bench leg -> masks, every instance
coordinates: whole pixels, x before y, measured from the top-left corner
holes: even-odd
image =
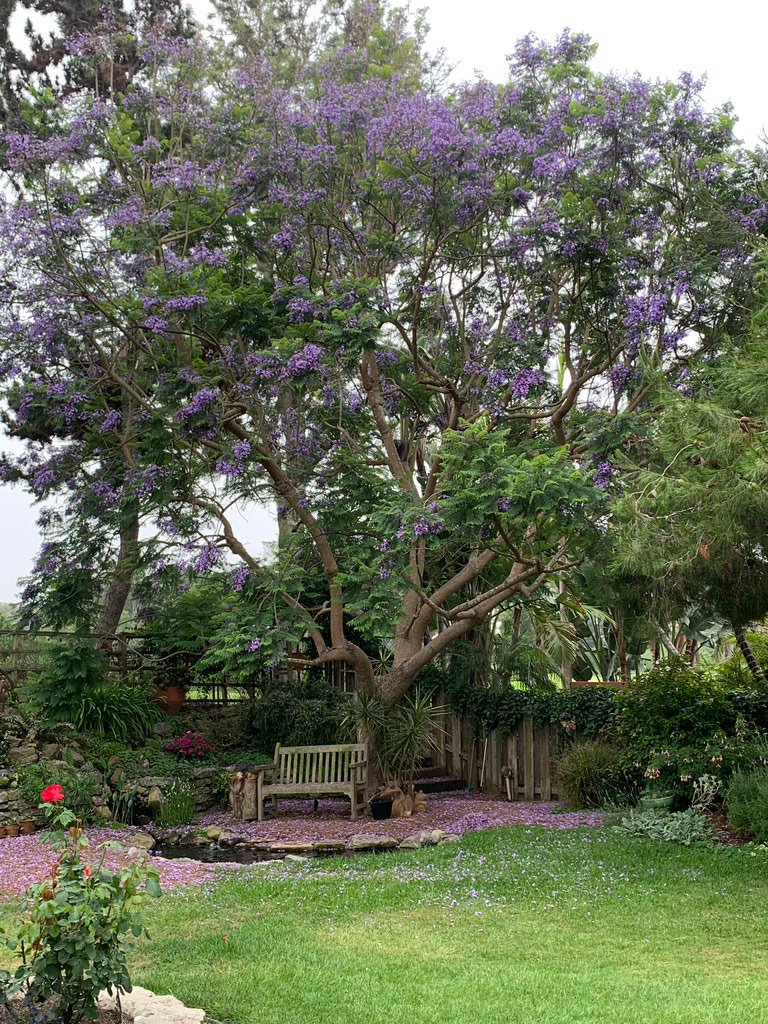
[[[273,795],[273,814],[276,819],[278,812],[278,800],[276,795]]]
[[[351,820],[353,821],[357,820],[358,812],[357,797],[357,793],[356,788],[353,788],[350,794],[351,806]]]

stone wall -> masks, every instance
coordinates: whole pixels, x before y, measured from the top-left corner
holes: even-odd
[[[111,820],[110,802],[113,791],[125,781],[126,775],[118,760],[112,758],[106,776],[101,774],[87,758],[87,747],[82,747],[71,726],[62,725],[54,732],[40,729],[13,712],[6,712],[0,720],[0,823],[31,817],[40,825],[46,820],[37,803],[31,804],[24,799],[21,782],[25,768],[38,764],[45,765],[47,781],[56,782],[74,770],[91,777],[91,798],[96,819]],[[192,766],[190,782],[197,811],[201,812],[215,806],[211,780],[220,769],[215,766]],[[140,804],[156,806],[165,791],[182,776],[157,776],[148,774],[135,780]]]

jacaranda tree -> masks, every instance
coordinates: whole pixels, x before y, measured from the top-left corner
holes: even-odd
[[[396,701],[430,662],[501,606],[528,601],[600,544],[617,452],[631,445],[649,371],[680,381],[693,353],[716,351],[724,332],[736,322],[750,277],[750,244],[766,213],[750,189],[751,164],[734,146],[730,113],[703,110],[699,85],[685,75],[674,85],[600,75],[589,68],[593,47],[585,36],[565,34],[551,47],[529,38],[516,45],[503,86],[481,80],[442,94],[395,65],[366,4],[366,33],[342,35],[291,84],[251,58],[237,67],[199,40],[150,35],[139,44],[145,69],[122,95],[78,97],[60,107],[37,102],[27,108],[27,128],[3,140],[10,179],[2,209],[2,381],[13,427],[28,437],[26,452],[4,461],[5,479],[24,480],[40,500],[58,497],[60,517],[27,591],[30,606],[43,599],[55,574],[89,576],[97,559],[86,538],[136,520],[153,525],[136,558],[154,580],[174,585],[233,556],[232,587],[240,595],[219,652],[222,668],[270,663],[303,635],[312,639],[317,663],[347,661],[364,687]],[[283,528],[277,560],[263,565],[235,531],[229,509],[262,500],[276,501]],[[109,65],[110,36],[102,34],[79,43],[97,76]],[[376,667],[364,649],[387,637],[392,658]]]

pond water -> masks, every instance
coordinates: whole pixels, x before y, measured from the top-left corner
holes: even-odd
[[[172,845],[159,843],[152,849],[151,855],[167,859],[177,859],[184,858],[206,863],[228,863],[249,864],[276,859],[267,852],[255,850],[244,846],[222,847],[214,844],[206,846],[186,845]]]

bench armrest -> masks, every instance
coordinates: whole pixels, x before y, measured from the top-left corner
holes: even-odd
[[[350,768],[354,768],[363,767],[368,765],[368,760],[367,759],[360,761],[350,763]]]

